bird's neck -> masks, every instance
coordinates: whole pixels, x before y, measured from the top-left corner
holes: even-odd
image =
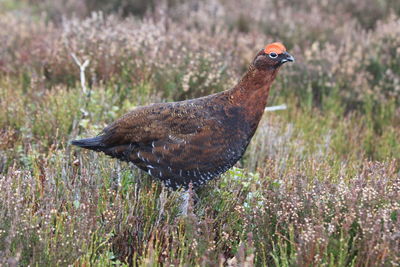
[[[279,69],[280,68],[268,70],[257,70],[254,66],[250,65],[249,69],[236,86],[229,91],[230,97],[230,101],[233,105],[243,107],[245,110],[246,121],[250,123],[251,129],[255,131],[257,127],[266,106],[270,87],[276,76]]]

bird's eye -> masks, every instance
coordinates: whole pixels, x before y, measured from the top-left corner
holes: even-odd
[[[278,57],[278,54],[274,52],[270,52],[272,53],[269,53],[269,57],[274,59]]]

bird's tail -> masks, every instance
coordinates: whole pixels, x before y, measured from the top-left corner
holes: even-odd
[[[103,136],[100,135],[92,138],[88,138],[84,139],[76,140],[71,141],[71,144],[77,146],[84,148],[93,150],[100,151],[104,150],[106,147],[106,146],[103,142]]]

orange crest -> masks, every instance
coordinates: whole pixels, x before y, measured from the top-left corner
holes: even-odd
[[[264,51],[266,54],[270,54],[272,52],[279,54],[286,52],[286,48],[285,47],[282,43],[278,42],[275,42],[270,44],[265,47]]]

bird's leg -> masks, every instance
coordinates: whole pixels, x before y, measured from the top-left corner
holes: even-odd
[[[192,188],[192,184],[190,182],[189,188],[181,193],[181,199],[182,201],[180,207],[180,216],[187,216],[190,212],[192,215],[193,211],[193,207],[194,203],[193,202],[195,193]]]
[[[158,218],[156,222],[157,222],[158,225],[164,215],[164,211],[165,205],[167,201],[168,195],[167,189],[166,189],[163,185],[162,190],[159,196],[159,213]]]
[[[190,194],[187,189],[181,194],[181,199],[182,201],[180,207],[180,211],[179,215],[182,216],[187,216],[188,212],[189,204]]]

